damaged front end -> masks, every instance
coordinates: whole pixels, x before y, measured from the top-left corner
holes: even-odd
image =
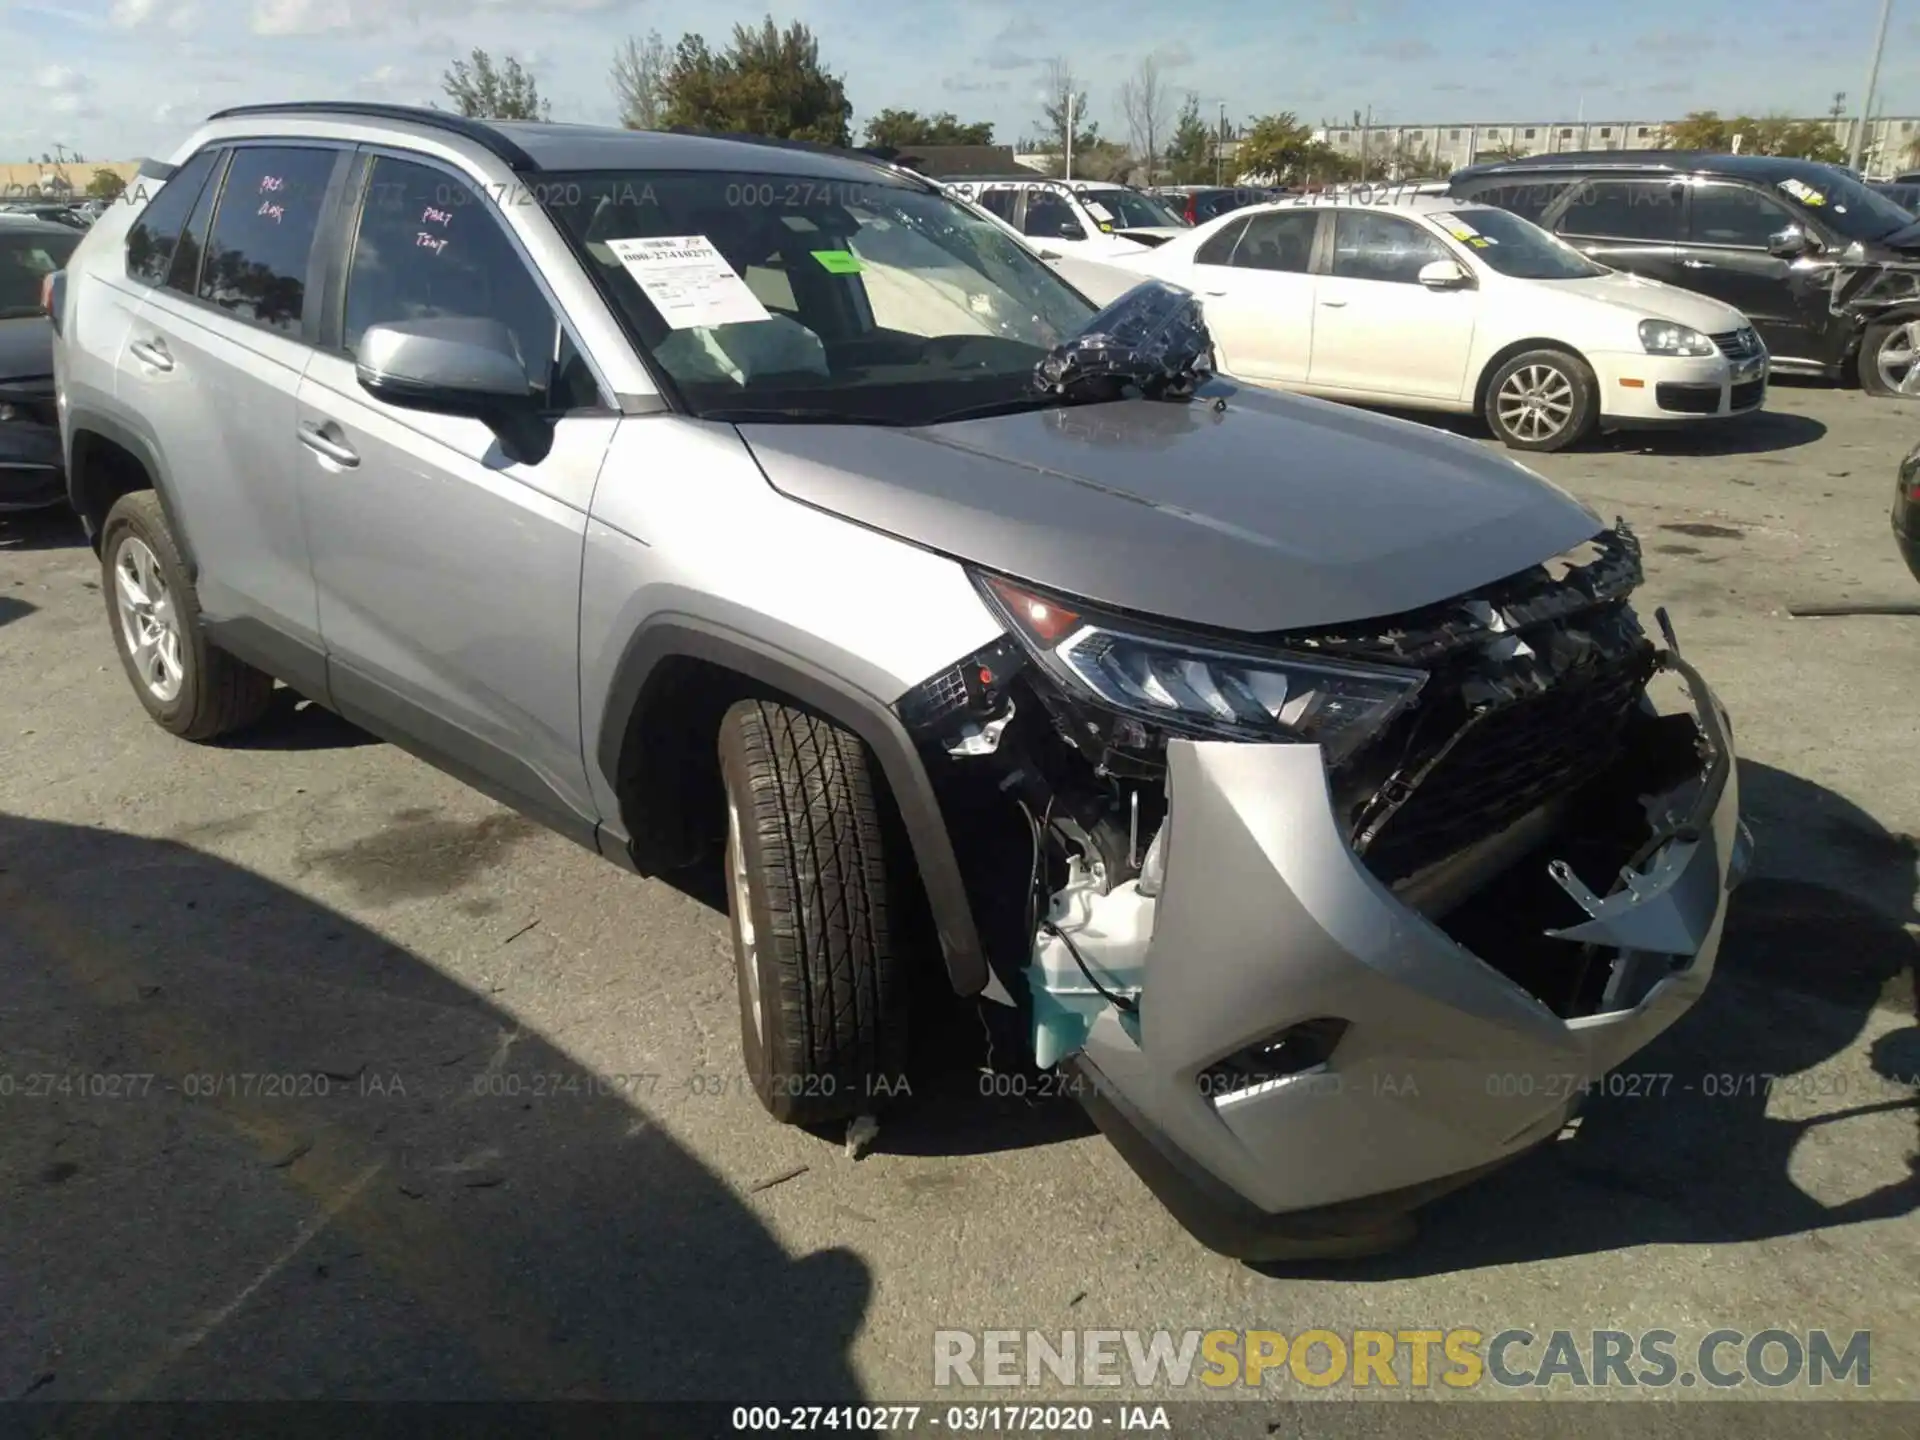
[[[1373,1196],[1394,1213],[1555,1133],[1585,1085],[1672,1023],[1707,983],[1729,892],[1746,866],[1726,716],[1695,670],[1644,632],[1628,601],[1641,576],[1638,542],[1623,524],[1555,560],[1421,611],[1344,627],[1253,638],[1181,633],[988,575],[979,582],[1009,636],[902,699],[901,717],[929,753],[998,976],[1031,1021],[1036,1063],[1071,1068],[1102,1127],[1202,1240],[1248,1259],[1373,1248],[1380,1218],[1327,1219]],[[1670,684],[1685,702],[1662,714],[1655,693]]]

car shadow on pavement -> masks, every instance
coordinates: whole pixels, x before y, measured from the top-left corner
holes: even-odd
[[[0,594],[0,626],[22,619],[34,613],[39,608],[32,603],[2,594]]]
[[[1595,454],[1642,453],[1682,456],[1730,456],[1768,453],[1799,448],[1816,442],[1827,434],[1827,425],[1812,417],[1791,412],[1763,410],[1754,415],[1706,424],[1656,428],[1611,430],[1595,434],[1570,450],[1569,454]],[[1442,429],[1499,448],[1483,420],[1476,416],[1422,411],[1392,410],[1384,412],[1405,420]],[[1526,451],[1507,452],[1524,463],[1532,459]]]
[[[1573,1134],[1420,1212],[1421,1237],[1407,1250],[1347,1267],[1271,1267],[1268,1273],[1361,1280],[1405,1278],[1651,1244],[1715,1244],[1759,1240],[1909,1214],[1920,1208],[1920,1022],[1916,1015],[1915,840],[1886,832],[1862,810],[1830,791],[1770,766],[1741,762],[1742,810],[1756,837],[1755,871],[1734,897],[1713,981],[1695,1009],[1618,1072],[1643,1078],[1637,1093],[1592,1099]],[[1855,1138],[1844,1155],[1834,1149],[1841,1133]]]
[[[378,737],[286,686],[277,687],[270,710],[259,722],[220,741],[221,748],[253,751],[295,751],[343,749],[382,743]]]
[[[630,1094],[416,956],[339,914],[251,872],[175,843],[0,815],[0,1274],[0,1398],[60,1402],[114,1398],[603,1398],[858,1401],[861,1391],[846,1354],[872,1293],[865,1263],[843,1249],[790,1257],[733,1185],[706,1169]]]
[[[85,547],[88,542],[77,515],[63,503],[41,509],[0,514],[0,551],[31,551]]]

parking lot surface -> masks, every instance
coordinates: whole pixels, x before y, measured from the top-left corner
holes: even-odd
[[[766,1119],[739,1072],[738,1016],[726,923],[708,895],[632,878],[313,707],[292,704],[239,743],[196,748],[148,723],[115,660],[92,554],[57,517],[0,520],[0,1322],[0,1397],[369,1397],[928,1398],[935,1328],[1471,1328],[1873,1331],[1871,1395],[1920,1399],[1920,1122],[1915,994],[1920,618],[1793,618],[1798,603],[1920,599],[1891,547],[1886,506],[1920,409],[1815,387],[1780,387],[1755,422],[1700,435],[1608,437],[1536,468],[1641,534],[1650,576],[1640,606],[1667,606],[1681,644],[1732,710],[1756,857],[1706,1000],[1628,1069],[1667,1080],[1592,1101],[1573,1135],[1428,1210],[1411,1249],[1359,1265],[1252,1270],[1192,1243],[1068,1101],[981,1093],[987,1054],[971,1010],[954,1011],[908,1111],[885,1122],[867,1155]]]

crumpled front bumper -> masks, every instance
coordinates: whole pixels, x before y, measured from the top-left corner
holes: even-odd
[[[1681,832],[1647,859],[1636,882],[1575,931],[1622,947],[1667,946],[1636,959],[1663,972],[1631,1007],[1565,1020],[1392,894],[1354,854],[1337,822],[1315,747],[1174,741],[1170,746],[1166,864],[1135,1026],[1108,1010],[1094,1023],[1083,1051],[1064,1062],[1092,1116],[1167,1207],[1206,1245],[1247,1260],[1354,1254],[1385,1248],[1409,1231],[1411,1208],[1517,1156],[1558,1132],[1592,1081],[1617,1067],[1685,1013],[1710,980],[1731,891],[1743,875],[1750,842],[1740,821],[1730,730],[1718,701],[1689,666],[1672,662],[1693,692],[1697,720],[1716,754]],[[1266,1084],[1225,1104],[1207,1093],[1201,1077],[1219,1059],[1301,1022],[1329,1016],[1350,1025],[1324,1071]]]

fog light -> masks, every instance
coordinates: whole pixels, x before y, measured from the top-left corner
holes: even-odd
[[[1203,1094],[1216,1105],[1242,1100],[1324,1070],[1350,1023],[1340,1018],[1322,1017],[1298,1023],[1213,1063],[1196,1077]]]

